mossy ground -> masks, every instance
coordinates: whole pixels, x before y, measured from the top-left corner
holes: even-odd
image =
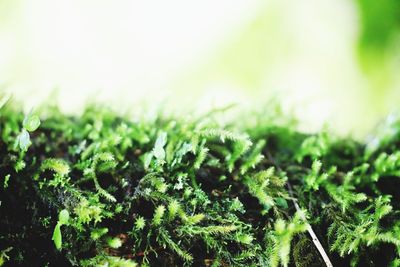
[[[26,115],[12,102],[0,107],[0,266],[280,266],[323,266],[324,262],[306,230],[307,224],[311,225],[334,266],[400,266],[400,192],[400,120],[393,117],[365,144],[348,138],[338,138],[326,131],[315,134],[298,133],[294,121],[273,108],[257,112],[247,112],[232,120],[220,120],[228,111],[216,111],[197,117],[188,118],[159,115],[150,119],[134,118],[100,107],[88,107],[81,115],[69,116],[49,107]],[[297,201],[302,211],[296,210],[293,200]]]

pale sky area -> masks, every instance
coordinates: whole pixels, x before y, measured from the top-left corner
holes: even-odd
[[[69,112],[78,112],[88,100],[104,101],[122,109],[149,103],[161,103],[166,100],[172,108],[194,108],[202,110],[234,102],[244,106],[256,106],[266,102],[269,98],[278,96],[286,109],[295,111],[301,122],[301,128],[312,132],[327,123],[338,133],[362,136],[385,114],[397,107],[396,99],[400,99],[400,82],[395,72],[400,65],[400,58],[389,59],[385,73],[384,94],[380,95],[360,69],[355,52],[355,45],[359,32],[359,15],[354,2],[346,0],[255,0],[149,1],[39,0],[35,1],[3,0],[0,5],[0,85],[29,109],[42,102],[56,88],[58,93],[56,99],[62,109]]]

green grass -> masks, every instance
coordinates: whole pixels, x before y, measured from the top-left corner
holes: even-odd
[[[199,117],[189,118],[160,115],[150,119],[130,118],[103,107],[90,106],[81,115],[67,116],[52,106],[26,115],[15,103],[5,103],[0,109],[0,266],[263,266],[323,266],[324,262],[310,236],[310,226],[334,266],[400,266],[400,192],[400,120],[393,117],[367,143],[360,143],[348,138],[339,138],[326,131],[315,134],[298,133],[294,119],[284,116],[275,106],[255,112],[246,112],[232,120],[222,119],[228,111],[215,111]]]

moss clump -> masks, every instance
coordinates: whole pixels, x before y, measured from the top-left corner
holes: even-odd
[[[293,249],[293,256],[296,267],[315,267],[324,266],[324,263],[319,254],[318,250],[317,250],[312,242],[309,237],[305,236],[303,236],[295,245]]]
[[[79,116],[66,116],[54,108],[47,108],[37,114],[24,114],[15,104],[10,103],[0,107],[0,215],[0,266],[160,266],[285,266],[292,265],[301,266],[323,262],[306,230],[309,223],[333,263],[338,266],[382,266],[399,264],[400,234],[399,192],[393,188],[400,186],[400,120],[392,119],[372,141],[364,144],[348,139],[339,139],[327,132],[311,135],[297,132],[295,124],[274,109],[256,114],[248,113],[235,120],[219,123],[217,118],[224,115],[212,112],[202,117],[189,119],[160,116],[150,119],[133,120],[104,108],[89,107]],[[296,209],[294,203],[298,203],[303,212]]]

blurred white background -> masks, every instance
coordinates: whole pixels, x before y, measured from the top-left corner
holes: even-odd
[[[186,1],[180,0],[150,1],[39,0],[35,1],[1,0],[0,5],[0,85],[11,93],[29,109],[44,101],[55,89],[57,93],[53,99],[67,112],[78,112],[88,100],[102,101],[123,109],[143,104],[155,105],[166,101],[173,108],[195,108],[201,110],[234,102],[244,106],[263,105],[270,97],[278,97],[286,109],[293,110],[300,119],[302,128],[308,131],[316,130],[327,122],[336,132],[361,137],[385,114],[396,108],[400,93],[400,75],[396,75],[400,62],[398,45],[390,45],[367,72],[360,62],[357,45],[362,25],[360,9],[356,1],[340,0],[306,0],[300,1],[286,0]]]

